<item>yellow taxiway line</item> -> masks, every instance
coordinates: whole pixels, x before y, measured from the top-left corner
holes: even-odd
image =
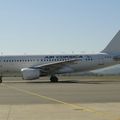
[[[8,88],[16,90],[20,92],[26,93],[26,94],[34,96],[47,100],[62,104],[63,104],[72,108],[75,110],[78,110],[84,112],[90,112],[95,114],[98,115],[98,116],[103,118],[104,117],[108,114],[105,112],[95,110],[92,108],[88,108],[81,105],[82,106],[78,105],[77,105],[65,102],[57,99],[42,95],[28,90],[23,89],[13,86],[4,84],[3,82],[1,85]]]

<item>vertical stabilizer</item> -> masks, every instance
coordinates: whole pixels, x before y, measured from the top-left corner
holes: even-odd
[[[118,31],[118,32],[107,46],[103,51],[100,52],[107,53],[120,53],[120,31]]]

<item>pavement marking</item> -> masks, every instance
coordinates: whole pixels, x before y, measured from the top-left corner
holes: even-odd
[[[11,89],[16,90],[20,92],[26,93],[26,94],[39,97],[40,98],[48,100],[62,104],[63,104],[72,108],[75,110],[78,110],[84,112],[88,112],[96,114],[98,116],[103,118],[104,117],[102,116],[107,117],[108,113],[106,112],[99,111],[95,110],[92,108],[82,106],[69,103],[59,100],[57,100],[57,99],[46,96],[39,94],[38,94],[34,92],[32,92],[28,90],[18,88],[14,86],[4,84],[3,82],[2,84],[0,85]]]
[[[8,115],[7,116],[7,120],[9,120],[9,119],[11,112],[11,106],[9,106]]]

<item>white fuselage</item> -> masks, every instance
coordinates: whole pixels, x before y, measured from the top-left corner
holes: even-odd
[[[76,55],[35,55],[11,56],[0,56],[0,76],[21,76],[21,69],[26,68],[27,68],[39,65],[43,65],[52,63],[65,61],[74,59],[78,59],[78,61],[75,61],[75,62],[68,65],[63,66],[63,67],[55,72],[55,74],[69,73],[72,72],[80,72],[94,70],[100,68],[102,68],[113,65],[118,64],[117,62],[113,60],[113,56],[110,55],[105,53],[99,53],[97,54]]]

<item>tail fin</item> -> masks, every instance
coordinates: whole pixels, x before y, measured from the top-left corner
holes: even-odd
[[[103,51],[100,52],[107,53],[120,53],[120,31],[118,31],[118,32],[107,46]]]

